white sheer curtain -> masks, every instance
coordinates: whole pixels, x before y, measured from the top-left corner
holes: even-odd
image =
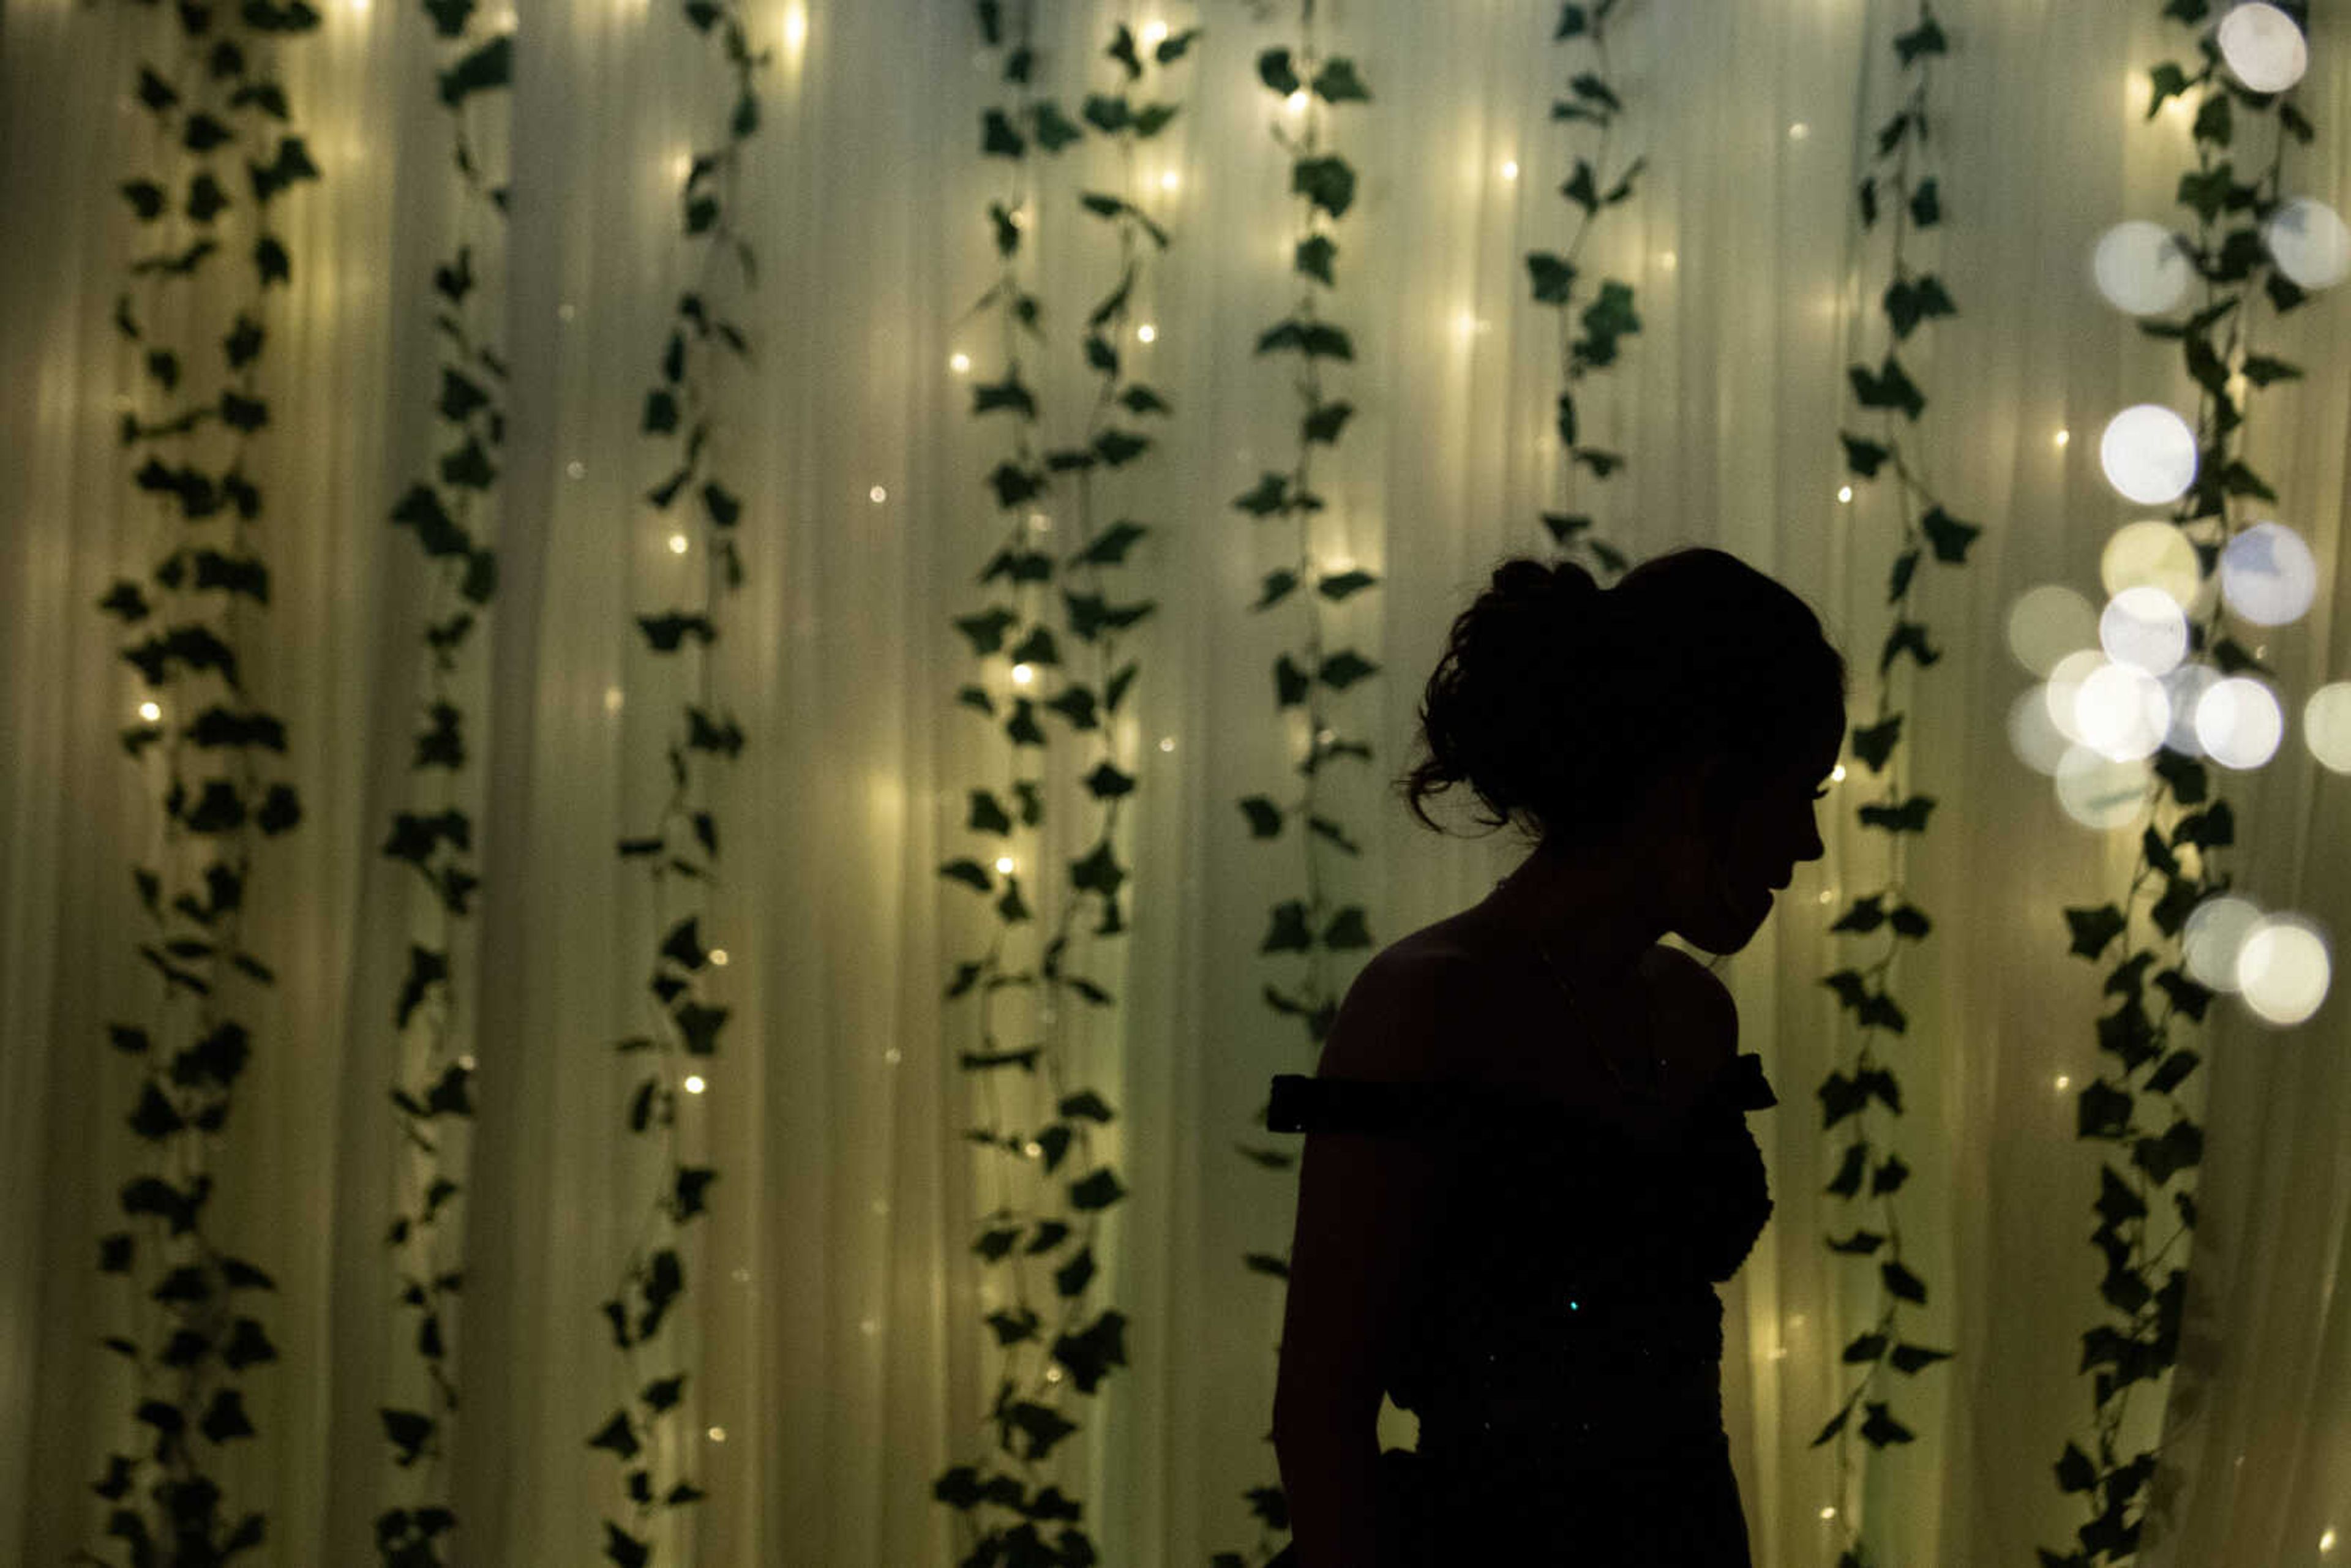
[[[993,276],[977,129],[992,96],[968,8],[928,0],[762,0],[751,21],[778,53],[746,195],[765,268],[729,463],[750,501],[724,685],[752,739],[721,809],[736,1013],[690,1135],[722,1176],[693,1257],[694,1467],[711,1497],[662,1562],[892,1565],[953,1561],[931,1478],[987,1450],[964,1050],[971,1015],[940,995],[956,958],[985,938],[937,866],[969,847],[962,792],[997,765],[998,742],[951,701],[996,527],[982,484],[998,434],[969,418],[956,351],[997,353],[963,319]],[[1962,312],[1904,355],[1930,398],[1929,457],[1959,514],[1990,526],[1964,572],[1932,571],[1927,601],[1947,653],[1910,705],[1916,779],[1942,802],[1910,873],[1939,932],[1902,971],[1903,1215],[1930,1299],[1918,1336],[1959,1358],[1909,1380],[1897,1400],[1918,1438],[1867,1462],[1847,1496],[1809,1441],[1842,1397],[1863,1272],[1821,1247],[1850,1221],[1821,1194],[1835,1158],[1813,1089],[1843,1051],[1823,890],[1876,878],[1875,837],[1835,834],[1777,918],[1725,971],[1782,1099],[1759,1123],[1779,1205],[1775,1224],[1727,1296],[1725,1405],[1759,1563],[1824,1565],[1854,1506],[1879,1560],[1949,1565],[2025,1562],[2082,1521],[2050,1467],[2087,1437],[2078,1336],[2100,1311],[2089,1209],[2098,1152],[2073,1137],[2073,1093],[2096,1068],[2097,970],[2066,956],[2061,909],[2119,893],[2132,837],[2074,828],[2009,751],[2003,715],[2025,680],[2002,647],[2007,607],[2049,580],[2095,591],[2099,546],[2130,515],[2095,472],[2095,434],[2116,409],[2186,404],[2176,357],[2098,302],[2086,248],[2105,225],[2169,216],[2185,126],[2142,122],[2146,67],[2181,50],[2153,1],[1947,0],[1954,55],[1938,69],[1944,227],[1925,238]],[[632,1388],[595,1304],[610,1291],[643,1186],[617,1147],[629,1082],[608,1042],[631,1030],[657,931],[639,875],[611,853],[660,790],[663,674],[632,632],[679,580],[633,497],[658,455],[634,434],[680,265],[669,162],[707,121],[717,87],[665,5],[523,0],[506,273],[515,374],[477,765],[486,848],[457,1450],[461,1562],[587,1561],[619,1490],[587,1436]],[[1252,838],[1233,802],[1288,777],[1291,742],[1268,696],[1284,627],[1248,613],[1280,542],[1228,507],[1293,414],[1285,371],[1249,346],[1284,311],[1287,162],[1269,137],[1257,50],[1287,36],[1249,5],[1044,3],[1051,91],[1101,86],[1096,51],[1113,21],[1205,27],[1185,114],[1151,153],[1180,176],[1148,300],[1151,376],[1177,412],[1140,504],[1159,528],[1133,580],[1163,608],[1131,642],[1144,671],[1114,735],[1140,785],[1119,1005],[1081,1040],[1081,1069],[1118,1107],[1105,1151],[1132,1195],[1112,1212],[1099,1298],[1129,1312],[1132,1364],[1083,1404],[1068,1484],[1111,1562],[1156,1568],[1248,1546],[1242,1492],[1276,1478],[1265,1444],[1280,1298],[1240,1255],[1286,1239],[1290,1189],[1235,1154],[1272,1072],[1311,1068],[1258,993],[1293,967],[1256,956],[1268,908],[1301,871]],[[262,442],[276,594],[250,662],[289,727],[309,815],[254,888],[256,942],[282,980],[237,1098],[214,1223],[272,1270],[281,1356],[247,1381],[259,1442],[231,1447],[232,1497],[271,1517],[264,1562],[364,1561],[389,1462],[374,1412],[405,1354],[382,1245],[394,1152],[390,1004],[411,915],[403,871],[378,855],[420,686],[414,546],[385,520],[434,450],[428,271],[449,224],[447,152],[415,7],[327,0],[288,92],[326,176],[289,198],[295,284],[267,362],[278,417]],[[125,484],[110,402],[134,371],[108,324],[127,243],[113,188],[131,163],[135,118],[120,109],[157,13],[14,0],[0,9],[0,1557],[51,1563],[99,1530],[89,1490],[131,1405],[112,1357],[118,1285],[93,1268],[128,1169],[130,1080],[102,1023],[143,985],[127,871],[152,818],[113,737],[138,697],[94,601],[145,568],[159,526]],[[1362,179],[1331,313],[1360,347],[1332,382],[1360,410],[1328,472],[1318,547],[1383,578],[1349,605],[1342,634],[1385,667],[1347,701],[1378,751],[1374,768],[1334,770],[1337,814],[1367,845],[1349,869],[1380,942],[1479,898],[1512,855],[1411,824],[1384,789],[1451,617],[1553,496],[1552,318],[1527,302],[1523,255],[1568,235],[1562,136],[1546,118],[1565,71],[1537,0],[1328,0],[1318,8],[1375,97],[1336,120]],[[1876,353],[1851,206],[1908,0],[1629,0],[1613,37],[1646,183],[1588,258],[1636,283],[1643,327],[1585,415],[1632,465],[1598,494],[1605,531],[1635,551],[1721,544],[1791,583],[1822,609],[1872,698],[1889,521],[1834,502],[1844,364]],[[2288,1032],[2216,1007],[2189,1100],[2207,1108],[2191,1313],[2198,1349],[2135,1437],[2184,1465],[2173,1524],[2146,1562],[2213,1568],[2322,1562],[2351,1537],[2351,1040],[2341,999]],[[2344,541],[2351,341],[2340,294],[2289,319],[2307,379],[2264,393],[2251,452],[2322,567],[2316,607],[2268,640],[2290,694],[2351,674]],[[2351,785],[2319,772],[2294,733],[2278,761],[2226,787],[2246,826],[2231,864],[2264,904],[2351,932]],[[2304,105],[2322,131],[2288,164],[2297,186],[2340,205],[2351,197],[2351,34],[2340,6],[2318,0]],[[1109,287],[1115,266],[1101,225],[1050,211],[1039,229],[1050,313],[1063,324],[1050,407],[1071,408],[1079,357],[1065,325]]]

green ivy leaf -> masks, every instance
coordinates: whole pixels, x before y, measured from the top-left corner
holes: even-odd
[[[1938,559],[1947,564],[1964,564],[1969,547],[1982,531],[1981,528],[1952,517],[1938,505],[1929,508],[1920,520],[1920,527],[1927,536]]]
[[[1926,16],[1917,26],[1893,38],[1893,45],[1903,67],[1907,68],[1922,56],[1947,54],[1948,39],[1932,16]]]
[[[1312,82],[1312,91],[1327,102],[1334,104],[1352,101],[1370,101],[1370,95],[1357,76],[1352,61],[1345,57],[1333,56],[1327,60]]]
[[[1335,243],[1326,235],[1316,235],[1298,243],[1294,255],[1294,270],[1316,278],[1327,287],[1334,286],[1332,264],[1336,252]]]
[[[1575,268],[1562,257],[1548,252],[1528,253],[1526,259],[1530,270],[1533,299],[1539,303],[1563,305],[1568,302],[1576,273]]]
[[[1290,52],[1286,47],[1274,47],[1260,53],[1257,62],[1259,77],[1269,89],[1286,97],[1299,89],[1303,85],[1291,62]]]
[[[999,156],[1018,159],[1025,155],[1026,143],[1001,109],[990,108],[984,111],[981,152],[987,156]]]
[[[1343,216],[1353,201],[1355,188],[1355,173],[1343,159],[1334,155],[1299,160],[1292,167],[1291,193],[1306,196],[1311,204],[1325,211],[1334,219]]]

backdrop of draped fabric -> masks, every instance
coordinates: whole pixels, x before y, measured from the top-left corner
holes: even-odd
[[[737,1023],[696,1109],[697,1150],[721,1171],[689,1301],[710,1496],[665,1562],[855,1568],[951,1561],[950,1513],[927,1497],[943,1466],[985,1451],[986,1348],[973,1231],[968,1009],[942,1000],[955,957],[984,938],[964,892],[935,868],[967,849],[962,793],[999,758],[985,727],[952,716],[969,650],[948,623],[978,607],[997,437],[946,366],[958,347],[996,363],[964,319],[993,276],[969,8],[932,0],[808,0],[806,44],[781,48],[783,0],[754,8],[778,52],[746,198],[765,267],[730,460],[750,504],[723,678],[751,741],[723,811]],[[2097,299],[2085,275],[2091,242],[2130,216],[2166,220],[2189,141],[2169,119],[2144,124],[2145,68],[2176,47],[2152,3],[1947,0],[1937,130],[1948,221],[1921,252],[1965,313],[1923,338],[1931,464],[1955,510],[1990,526],[1970,565],[1928,587],[1948,652],[1912,705],[1912,767],[1943,804],[1913,864],[1939,932],[1904,972],[1907,1246],[1934,1292],[1920,1336],[1959,1358],[1902,1389],[1917,1440],[1870,1456],[1855,1498],[1884,1562],[1991,1565],[2064,1543],[2084,1515],[2050,1468],[2087,1430],[2095,1156],[2053,1084],[2095,1071],[2096,970],[2064,954],[2064,904],[2103,902],[2127,876],[2133,845],[2074,826],[2004,738],[2024,684],[2001,629],[2033,584],[2095,589],[2100,546],[2132,512],[2100,479],[2095,434],[2141,401],[2187,405],[2173,350]],[[657,931],[640,873],[614,859],[662,788],[660,674],[628,617],[669,593],[674,569],[633,497],[658,460],[634,433],[667,309],[680,284],[668,162],[714,111],[704,57],[643,0],[522,0],[503,275],[514,373],[496,547],[504,569],[479,689],[484,878],[475,997],[478,1083],[462,1333],[466,1401],[453,1469],[470,1565],[588,1562],[620,1502],[616,1468],[584,1438],[630,1389],[595,1307],[612,1286],[642,1174],[616,1151],[629,1081],[608,1043],[632,1029]],[[429,270],[453,220],[427,28],[413,5],[319,0],[329,22],[287,80],[325,180],[290,198],[294,288],[276,319],[278,420],[260,445],[277,584],[253,657],[309,805],[256,881],[256,943],[281,976],[225,1144],[214,1220],[275,1270],[280,1363],[248,1381],[260,1442],[231,1447],[231,1493],[271,1517],[264,1562],[359,1563],[390,1469],[375,1412],[405,1351],[382,1243],[397,1142],[385,1096],[404,933],[414,911],[404,871],[378,855],[415,706],[420,569],[391,501],[433,455]],[[1250,63],[1274,35],[1237,0],[1170,7],[1206,27],[1185,113],[1154,154],[1181,173],[1172,245],[1148,287],[1152,374],[1176,409],[1143,515],[1143,676],[1117,734],[1135,875],[1110,974],[1120,998],[1075,1035],[1077,1072],[1118,1108],[1106,1150],[1132,1196],[1112,1212],[1099,1296],[1133,1318],[1069,1484],[1120,1564],[1202,1563],[1256,1539],[1241,1493],[1276,1478],[1266,1444],[1280,1297],[1240,1257],[1281,1249],[1293,1187],[1234,1154],[1274,1071],[1311,1070],[1258,991],[1289,971],[1255,956],[1268,904],[1290,894],[1296,859],[1250,838],[1234,802],[1277,786],[1292,742],[1266,678],[1282,631],[1247,609],[1289,542],[1229,507],[1294,408],[1285,372],[1249,345],[1284,310],[1287,168]],[[108,324],[127,255],[116,185],[138,145],[120,107],[156,12],[13,0],[0,8],[0,1559],[47,1564],[97,1542],[90,1482],[125,1437],[127,1390],[97,1341],[120,1309],[92,1264],[130,1163],[128,1074],[102,1024],[138,972],[129,865],[154,818],[113,737],[138,697],[95,607],[110,581],[144,568],[158,524],[127,483],[110,402],[134,370]],[[1362,411],[1327,468],[1321,549],[1381,574],[1342,624],[1384,676],[1358,689],[1376,766],[1332,772],[1338,813],[1363,833],[1352,883],[1383,943],[1480,896],[1514,857],[1505,839],[1446,842],[1408,821],[1381,779],[1405,765],[1420,686],[1452,617],[1501,555],[1539,551],[1552,489],[1553,319],[1527,302],[1523,253],[1562,241],[1560,68],[1537,0],[1327,0],[1331,47],[1353,56],[1375,98],[1337,127],[1364,179],[1332,309],[1360,346],[1332,381]],[[1718,543],[1783,579],[1822,610],[1868,698],[1890,550],[1885,513],[1834,505],[1844,364],[1876,352],[1851,208],[1910,0],[1639,0],[1615,31],[1629,146],[1647,151],[1645,193],[1595,233],[1593,264],[1636,282],[1644,328],[1586,413],[1631,467],[1596,493],[1610,535],[1639,553]],[[2216,1006],[2193,1101],[2209,1125],[2191,1319],[2211,1345],[2173,1384],[2141,1399],[2189,1476],[2157,1568],[2319,1563],[2317,1541],[2351,1538],[2351,1011],[2268,1031]],[[1836,1156],[1812,1092],[1841,1049],[1818,899],[1878,841],[1825,809],[1829,856],[1725,971],[1783,1105],[1761,1118],[1778,1221],[1727,1295],[1726,1410],[1760,1564],[1832,1560],[1830,1450],[1807,1447],[1844,1387],[1862,1276],[1820,1244],[1849,1222],[1823,1190]],[[2294,318],[2307,380],[2272,391],[2251,450],[2322,566],[2317,603],[2268,640],[2288,691],[2351,674],[2346,439],[2351,438],[2351,289]],[[2269,904],[2351,933],[2351,781],[2320,772],[2290,730],[2279,761],[2227,786],[2246,824],[2237,873]],[[2304,101],[2319,142],[2292,154],[2290,178],[2340,207],[2351,197],[2351,16],[2318,0]],[[1060,212],[1039,229],[1044,292],[1065,324],[1115,277],[1102,225]],[[1113,21],[1150,8],[1049,3],[1047,72],[1073,97]],[[1040,391],[1070,410],[1083,368],[1066,330]]]

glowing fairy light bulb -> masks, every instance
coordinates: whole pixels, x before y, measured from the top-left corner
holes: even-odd
[[[1301,88],[1287,96],[1284,101],[1285,107],[1292,114],[1302,113],[1308,105],[1309,96],[1306,89]]]
[[[1506,181],[1514,181],[1520,174],[1520,165],[1515,159],[1507,159],[1500,164],[1500,176]]]
[[[1024,685],[1031,683],[1034,677],[1033,668],[1024,663],[1012,667],[1011,677],[1016,684]]]
[[[668,539],[668,547],[672,553],[682,555],[687,552],[690,545],[686,536],[682,533],[673,533]]]
[[[883,504],[887,498],[887,492],[883,486],[877,485],[869,489],[869,500],[875,505]]]
[[[798,53],[805,47],[808,34],[808,16],[803,5],[795,2],[786,7],[783,18],[783,40],[789,52]]]
[[[1854,492],[1851,485],[1840,486],[1836,495],[1836,499],[1841,504],[1849,504],[1853,498]]]
[[[714,948],[708,955],[710,962],[716,967],[726,967],[729,962],[729,955],[725,948]]]
[[[967,374],[971,367],[971,361],[968,355],[961,352],[956,352],[950,357],[949,364],[951,371],[957,375]]]
[[[2068,445],[2070,439],[2070,431],[2064,428],[2058,428],[2053,435],[2053,445],[2057,448],[2062,449]]]
[[[688,1093],[699,1095],[705,1092],[706,1086],[705,1081],[698,1075],[689,1075],[683,1081],[683,1086]]]
[[[1158,181],[1163,191],[1173,192],[1180,186],[1180,176],[1177,172],[1171,170],[1163,172]]]
[[[1144,47],[1154,49],[1168,37],[1169,29],[1165,22],[1155,19],[1144,24],[1141,30],[1140,40]]]
[[[152,699],[140,704],[137,711],[141,718],[149,723],[154,723],[160,720],[162,714],[161,706]]]
[[[995,869],[1000,873],[1010,874],[1015,868],[1015,862],[1012,857],[1008,856],[998,857],[995,863]]]
[[[1141,343],[1149,344],[1155,340],[1156,333],[1155,327],[1150,323],[1144,323],[1137,327],[1136,337]]]

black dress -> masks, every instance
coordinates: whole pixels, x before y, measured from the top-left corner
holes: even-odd
[[[1392,1083],[1285,1074],[1274,1078],[1269,1126],[1280,1132],[1361,1132],[1438,1139],[1447,1172],[1433,1263],[1415,1287],[1405,1352],[1385,1392],[1420,1419],[1418,1448],[1384,1452],[1380,1509],[1395,1563],[1419,1568],[1491,1563],[1558,1568],[1751,1568],[1745,1523],[1721,1418],[1722,1308],[1714,1285],[1730,1279],[1750,1251],[1772,1208],[1761,1153],[1743,1113],[1778,1103],[1756,1054],[1740,1054],[1682,1115],[1656,1135],[1525,1091],[1468,1083]]]

